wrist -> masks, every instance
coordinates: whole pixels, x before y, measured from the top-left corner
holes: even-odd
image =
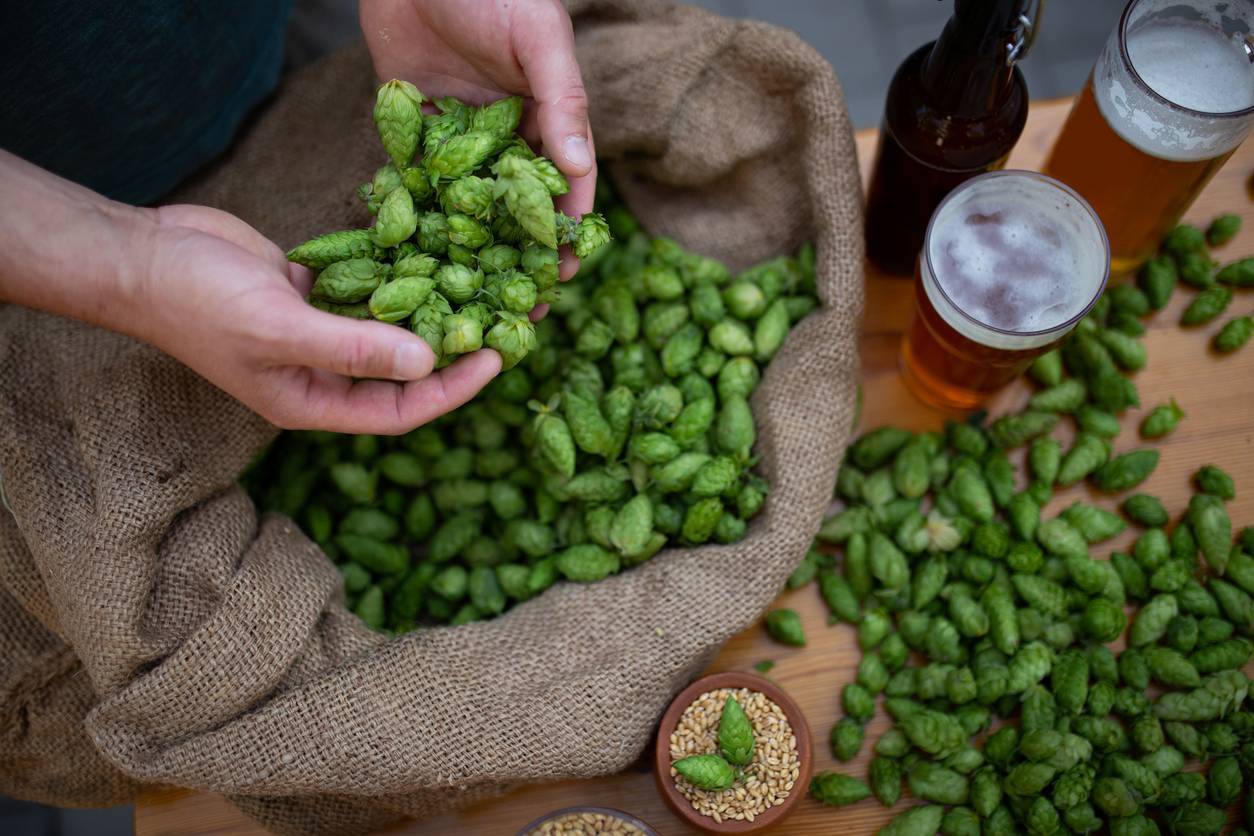
[[[97,273],[93,277],[96,291],[91,301],[92,309],[83,315],[69,314],[101,326],[144,339],[141,327],[148,317],[146,312],[151,311],[151,292],[158,264],[167,245],[161,230],[157,210],[131,206],[106,200],[91,209],[90,227],[94,230],[94,237],[106,255]]]
[[[0,229],[0,299],[115,328],[121,311],[131,310],[143,284],[145,249],[151,247],[152,211],[120,204],[0,151],[0,213],[7,221]]]

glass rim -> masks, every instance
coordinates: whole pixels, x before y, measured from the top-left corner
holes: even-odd
[[[1095,210],[1079,193],[1063,182],[1040,172],[1024,169],[1002,169],[984,173],[968,180],[953,189],[938,205],[929,221],[925,234],[921,257],[926,264],[936,289],[953,310],[978,327],[1008,337],[1040,337],[1056,333],[1064,334],[1071,330],[1094,306],[1106,288],[1110,273],[1110,245],[1104,226]],[[1036,180],[1065,193],[1077,202],[1091,220],[1098,233],[1102,245],[1104,270],[1092,297],[1077,314],[1064,322],[1048,328],[1032,331],[1007,330],[983,322],[971,315],[953,300],[946,291],[934,268],[931,256],[931,240],[935,225],[942,212],[953,199],[977,183],[1000,177],[1016,177]]]
[[[1129,72],[1134,84],[1154,100],[1175,111],[1185,115],[1207,119],[1238,119],[1254,114],[1254,105],[1239,110],[1218,112],[1200,111],[1174,102],[1159,93],[1143,79],[1135,67],[1127,50],[1127,31],[1133,9],[1146,0],[1128,0],[1121,15],[1117,31],[1117,36],[1120,58],[1125,68]],[[1189,0],[1181,0],[1182,5],[1190,5]],[[1241,2],[1249,0],[1236,0]]]

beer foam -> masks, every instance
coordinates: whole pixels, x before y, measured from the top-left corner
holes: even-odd
[[[929,231],[923,275],[924,287],[938,314],[959,333],[975,342],[997,348],[1024,349],[1046,344],[1060,337],[1058,329],[1081,315],[1100,292],[1107,274],[1107,248],[1100,225],[1082,199],[1051,181],[1027,173],[1005,172],[972,181],[940,208]]]
[[[1208,6],[1202,2],[1192,18],[1183,17],[1179,9],[1165,2],[1147,2],[1139,16],[1128,23],[1126,34],[1127,56],[1141,81],[1136,80],[1119,51],[1117,34],[1112,38],[1096,63],[1092,83],[1097,106],[1112,129],[1129,144],[1151,156],[1174,161],[1198,161],[1218,156],[1236,148],[1254,123],[1254,117],[1220,117],[1254,107],[1254,67],[1247,55],[1243,39],[1250,26],[1236,24],[1236,9],[1229,9],[1230,0]],[[1146,93],[1140,81],[1164,99],[1195,114],[1173,109]]]
[[[1235,36],[1225,37],[1223,33],[1204,23],[1149,22],[1128,35],[1127,49],[1133,66],[1144,82],[1159,95],[1177,105],[1207,114],[1230,113],[1254,107],[1254,67],[1247,56],[1242,40]]]

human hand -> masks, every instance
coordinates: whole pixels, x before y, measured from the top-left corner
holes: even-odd
[[[103,323],[146,341],[167,352],[271,422],[283,428],[312,428],[355,433],[399,434],[427,422],[470,400],[500,369],[501,361],[495,351],[483,350],[464,356],[439,372],[432,372],[434,357],[425,341],[405,328],[379,322],[352,320],[319,311],[304,301],[313,277],[306,268],[288,262],[280,249],[254,229],[228,213],[202,206],[170,205],[149,212],[154,222],[140,242],[147,252],[129,293],[133,311],[121,321]]]
[[[596,176],[595,152],[587,115],[587,100],[575,55],[571,21],[558,0],[362,0],[359,9],[363,33],[380,79],[400,78],[413,83],[431,98],[450,95],[478,105],[513,93],[529,98],[520,132],[569,178],[571,191],[556,201],[557,208],[576,217],[592,210]],[[578,260],[566,253],[561,266],[561,278],[569,278],[577,268]]]

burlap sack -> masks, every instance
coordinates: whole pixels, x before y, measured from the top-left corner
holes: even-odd
[[[650,228],[739,267],[816,240],[823,308],[802,321],[772,364],[753,400],[763,470],[774,488],[764,511],[741,544],[669,550],[643,566],[593,586],[561,585],[491,622],[411,633],[388,642],[344,611],[337,571],[290,520],[259,518],[234,479],[275,430],[168,357],[126,338],[18,307],[0,308],[0,473],[8,509],[0,519],[0,792],[61,804],[108,804],[127,800],[144,784],[166,784],[223,792],[275,831],[345,833],[378,826],[403,814],[426,816],[522,783],[614,773],[638,758],[668,698],[706,665],[724,641],[759,617],[806,548],[826,505],[852,416],[862,265],[859,185],[852,138],[837,82],[826,62],[791,32],[649,0],[572,2],[598,146],[628,201]],[[315,233],[362,222],[352,187],[378,163],[369,115],[375,80],[363,50],[340,53],[292,78],[224,161],[177,197],[232,210],[286,247]]]

